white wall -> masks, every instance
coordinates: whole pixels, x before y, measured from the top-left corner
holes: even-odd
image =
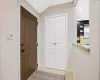
[[[77,7],[76,5],[77,13],[77,20],[89,20],[89,0],[78,0]]]
[[[68,58],[68,70],[73,72],[74,74],[74,80],[93,80],[92,77],[93,76],[95,76],[91,74],[94,73],[92,71],[92,65],[91,56],[89,52],[84,50],[83,48],[83,50],[78,47],[75,46],[77,45],[73,45],[72,51],[71,52]]]
[[[91,51],[92,63],[92,73],[93,71],[92,76],[92,80],[96,79],[94,80],[100,80],[99,78],[100,74],[99,76],[100,72],[99,74],[100,70],[100,0],[91,0],[90,5],[90,47]]]
[[[68,35],[67,33],[68,41],[67,39],[68,45],[68,52],[65,54],[69,55],[70,52],[72,47],[72,43],[76,42],[77,34],[76,36],[77,32],[77,26],[76,22],[75,18],[76,20],[75,15],[75,8],[72,3],[67,3],[69,4],[58,5],[60,6],[55,6],[51,7],[45,11],[45,12],[41,14],[39,22],[39,32],[38,30],[39,34],[38,32],[39,36],[38,34],[39,38],[38,36],[39,50],[39,61],[38,59],[39,63],[38,61],[40,67],[44,67],[45,63],[44,58],[45,60],[45,45],[44,47],[45,43],[43,42],[45,42],[44,38],[45,40],[45,17],[48,16],[57,15],[65,13],[68,15],[68,33],[67,31]]]
[[[1,40],[0,44],[1,48],[0,49],[0,80],[20,80],[20,62],[19,64],[20,60],[20,49],[19,51],[20,47],[20,1],[18,0],[0,0],[0,40],[1,38],[0,42]],[[7,36],[9,35],[12,35],[13,39],[14,40],[7,40]],[[37,13],[33,11],[35,10],[32,11],[32,9],[32,8],[25,6],[28,8],[26,9],[30,8],[28,9],[30,10],[37,15],[38,17],[38,14],[36,14]]]
[[[20,11],[19,5],[19,1],[17,0],[8,0],[10,1],[4,0],[0,0],[0,24],[1,34],[0,32],[1,36],[0,35],[1,39],[1,46],[0,59],[1,69],[0,67],[1,77],[0,75],[1,80],[18,80],[19,78],[19,72],[18,68],[19,70],[18,60],[19,62],[18,57],[19,50],[18,48],[19,44],[18,40],[19,42],[18,38],[19,39],[18,35],[19,33],[18,34],[19,30],[18,32],[19,20],[19,9]],[[8,34],[12,35],[13,36],[13,40],[7,40],[6,38]]]
[[[72,51],[68,59],[68,69],[72,70],[74,72],[75,76],[75,80],[100,80],[100,0],[91,0],[90,3],[90,54],[89,56],[84,54],[87,54],[87,52],[83,52],[83,51],[78,49],[78,48],[73,47]]]

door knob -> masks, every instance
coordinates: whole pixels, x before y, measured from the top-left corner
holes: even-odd
[[[21,52],[24,52],[24,49],[21,49]]]
[[[23,60],[23,58],[20,59]]]
[[[21,44],[21,46],[24,46],[24,44]]]

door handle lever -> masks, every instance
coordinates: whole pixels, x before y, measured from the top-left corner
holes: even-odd
[[[52,44],[56,44],[58,43],[54,43]]]

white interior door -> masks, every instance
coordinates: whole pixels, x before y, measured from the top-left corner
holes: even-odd
[[[54,27],[53,18],[48,18],[46,21],[46,41],[45,39],[46,43],[46,55],[45,58],[46,56],[45,62],[46,60],[46,67],[53,68],[54,68],[54,60],[55,48],[53,44],[54,40]]]
[[[65,60],[66,56],[65,52],[66,54],[65,49],[66,45],[65,44],[65,39],[66,41],[65,36],[65,29],[66,23],[65,25],[66,21],[65,23],[66,19],[66,17],[64,16],[58,16],[60,17],[55,17],[55,29],[56,37],[55,35],[56,40],[56,44],[55,48],[56,50],[55,54],[56,54],[55,58],[56,62],[55,60],[56,69],[65,70],[65,65],[66,67],[65,63],[66,65],[66,58]]]
[[[66,66],[66,50],[65,49],[66,45],[64,44],[66,44],[65,39],[66,41],[65,37],[66,23],[66,16],[64,15],[60,15],[62,16],[58,16],[48,17],[46,20],[46,51],[45,60],[46,64],[45,62],[46,67],[51,68],[62,70],[65,70]]]

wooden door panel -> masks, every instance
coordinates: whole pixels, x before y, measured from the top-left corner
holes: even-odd
[[[30,75],[37,69],[37,44],[36,46],[37,42],[37,26],[38,22],[37,24],[37,18],[35,17],[26,10],[25,9],[21,7],[21,21],[20,36],[20,43],[21,53],[20,54],[21,58],[20,56],[21,64],[21,80],[27,80]]]

